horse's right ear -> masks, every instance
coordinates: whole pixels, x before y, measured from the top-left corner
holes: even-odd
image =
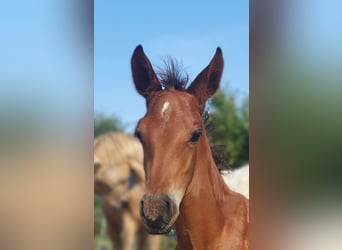
[[[134,84],[138,93],[147,98],[152,92],[157,91],[161,89],[161,85],[155,73],[149,60],[145,54],[141,45],[138,45],[134,51],[131,60],[131,66]]]

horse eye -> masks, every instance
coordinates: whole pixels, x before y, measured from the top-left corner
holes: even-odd
[[[135,132],[134,136],[142,143],[143,142],[141,133],[139,132],[141,131],[135,130]]]
[[[196,143],[198,141],[202,134],[202,130],[198,129],[199,130],[196,130],[193,132],[189,141],[191,143]]]

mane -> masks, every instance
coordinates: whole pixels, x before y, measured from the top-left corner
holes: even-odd
[[[162,68],[158,68],[157,75],[161,84],[162,89],[169,89],[173,88],[177,90],[184,91],[186,90],[186,87],[188,83],[189,79],[188,75],[184,70],[181,63],[178,62],[175,58],[169,57],[164,61],[164,69]]]
[[[230,170],[231,168],[228,163],[229,157],[229,156],[225,149],[225,145],[217,144],[213,143],[213,139],[212,136],[214,129],[212,121],[209,113],[206,109],[202,115],[203,122],[204,121],[206,133],[208,138],[209,144],[211,150],[212,156],[215,162],[217,167],[220,172],[223,170]]]

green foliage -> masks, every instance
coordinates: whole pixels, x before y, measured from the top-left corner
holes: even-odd
[[[211,115],[212,123],[213,128],[211,132],[211,138],[214,144],[223,145],[228,153],[229,157],[228,163],[232,168],[241,166],[249,161],[249,104],[248,97],[245,98],[240,108],[237,105],[236,96],[220,91],[213,97],[210,106],[212,110]]]
[[[101,222],[103,215],[101,207],[101,200],[99,196],[95,195],[94,196],[94,235],[96,235],[96,236],[100,234]]]
[[[95,138],[100,135],[110,131],[121,131],[125,128],[124,127],[119,119],[115,116],[114,115],[110,116],[106,115],[102,113],[97,113],[96,115],[95,113],[94,126],[94,138]]]
[[[163,236],[160,244],[160,249],[165,250],[172,250],[176,248],[177,242],[176,238],[174,237]]]

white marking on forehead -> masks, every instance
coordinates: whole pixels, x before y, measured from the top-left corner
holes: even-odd
[[[166,103],[165,101],[161,110],[161,116],[164,116],[165,113],[168,109],[170,105],[170,104],[167,100]]]

